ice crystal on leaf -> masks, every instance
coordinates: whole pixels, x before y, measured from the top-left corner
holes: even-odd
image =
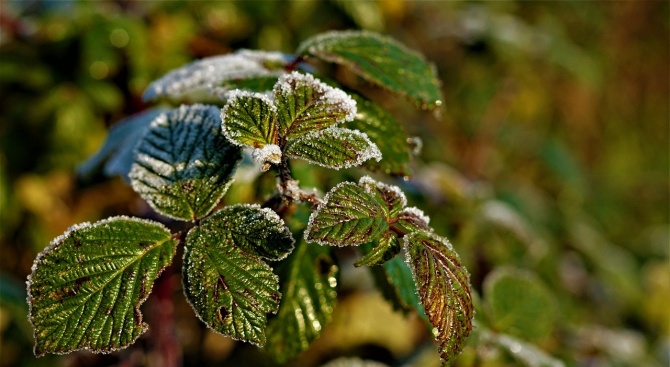
[[[176,97],[195,89],[212,89],[225,82],[260,77],[279,77],[283,73],[283,68],[288,62],[282,53],[247,50],[241,50],[231,54],[210,57],[199,60],[172,71],[155,81],[148,87],[143,96],[144,100],[153,100],[159,97]]]

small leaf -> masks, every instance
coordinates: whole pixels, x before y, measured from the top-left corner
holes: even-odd
[[[180,107],[155,119],[145,137],[137,148],[134,163],[130,173],[131,183],[134,189],[159,213],[176,219],[191,220],[204,217],[213,209],[227,190],[232,180],[232,175],[241,156],[240,150],[229,143],[220,130],[221,122],[218,108],[211,106],[193,105]]]
[[[244,146],[244,145],[256,148],[261,148],[267,144],[277,144],[278,137],[277,135],[276,108],[273,102],[264,94],[236,91],[229,94],[229,98],[221,113],[223,131],[226,137],[232,142],[238,145]]]
[[[533,273],[507,268],[500,268],[489,274],[484,282],[484,295],[488,308],[488,316],[494,330],[507,333],[528,340],[535,341],[546,337],[552,330],[558,314],[555,300],[543,284]]]
[[[192,229],[187,236],[184,256],[183,275],[184,291],[187,299],[200,319],[210,328],[233,339],[245,341],[261,346],[266,343],[265,331],[267,320],[266,313],[277,313],[280,297],[278,279],[270,267],[257,256],[245,251],[235,243],[236,236],[223,229],[235,224],[228,221],[224,212],[218,212],[210,217],[203,219],[200,224]],[[248,244],[244,247],[265,248],[260,244]]]
[[[372,179],[368,176],[364,176],[359,181],[359,185],[365,188],[377,201],[384,210],[386,218],[390,222],[395,219],[407,204],[407,200],[403,192],[396,186],[388,185]]]
[[[87,178],[93,177],[102,167],[102,172],[107,176],[111,176],[118,175],[127,180],[134,158],[134,149],[144,136],[152,121],[160,114],[168,111],[168,109],[162,108],[154,108],[134,115],[117,123],[110,129],[107,137],[103,145],[97,153],[81,164],[77,170],[78,177]]]
[[[328,62],[332,62],[346,66],[364,78],[391,91],[405,95],[417,103],[432,109],[441,105],[440,84],[434,67],[430,64],[419,54],[408,49],[396,40],[373,33],[364,31],[332,31],[311,38],[303,42],[298,49],[298,54],[314,56]]]
[[[290,231],[281,218],[275,212],[268,208],[262,208],[256,204],[238,204],[225,207],[211,216],[207,221],[211,226],[215,224],[231,244],[244,250],[245,252],[271,260],[279,260],[285,258],[294,249],[294,240]]]
[[[334,169],[346,168],[358,166],[370,159],[381,160],[381,154],[375,144],[371,142],[365,134],[358,131],[334,127],[310,132],[299,138],[293,140],[289,140],[285,148],[285,153],[288,157],[293,158],[303,159],[311,163]]]
[[[240,50],[231,54],[206,58],[194,62],[172,71],[155,81],[148,87],[143,96],[144,101],[154,100],[159,97],[179,97],[188,92],[198,89],[210,89],[229,81],[242,80],[263,77],[279,77],[287,63],[287,59],[283,54],[276,52],[267,52],[248,50]]]
[[[281,265],[280,278],[282,282],[281,290],[283,295],[277,316],[269,320],[267,331],[268,339],[265,348],[277,362],[283,364],[308,348],[311,342],[318,338],[324,328],[330,321],[335,306],[338,268],[330,254],[330,248],[300,241],[295,251]]]
[[[368,250],[368,252],[364,256],[354,263],[354,266],[358,267],[363,266],[371,266],[380,265],[388,261],[396,256],[401,251],[402,247],[395,233],[391,231],[386,231],[382,236],[374,247]]]
[[[299,138],[310,132],[320,130],[339,123],[353,120],[356,114],[356,102],[342,90],[331,87],[315,78],[310,74],[303,74],[294,71],[281,77],[273,89],[278,113],[278,118],[280,129],[280,135],[287,139]]]
[[[323,203],[311,214],[308,227],[304,235],[306,242],[316,242],[323,245],[334,245],[338,246],[351,245],[357,245],[375,240],[382,236],[389,228],[385,216],[384,209],[366,189],[354,183],[344,182],[334,187],[326,196]]]
[[[425,215],[423,211],[415,207],[409,207],[403,209],[396,217],[396,222],[392,224],[396,228],[407,234],[420,230],[432,231],[432,229],[429,225],[430,219],[429,217]]]
[[[347,128],[358,130],[366,134],[372,142],[377,145],[381,153],[382,157],[381,161],[377,161],[369,160],[363,165],[373,171],[381,171],[389,175],[407,177],[411,177],[410,160],[410,148],[407,142],[408,136],[400,124],[385,110],[376,104],[360,96],[353,94],[352,96],[357,103],[357,111],[356,118],[352,121],[345,124]]]
[[[142,320],[140,305],[146,300],[157,277],[172,261],[177,245],[166,228],[157,223],[126,217],[114,217],[93,224],[85,223],[72,227],[64,234],[56,238],[35,260],[31,274],[28,279],[28,299],[30,307],[30,319],[35,331],[35,355],[40,356],[46,353],[62,354],[86,348],[97,353],[108,353],[128,346],[147,330],[147,326]]]
[[[439,349],[442,360],[448,364],[452,358],[459,354],[465,345],[465,340],[472,330],[472,322],[474,310],[469,282],[469,275],[466,270],[461,264],[458,256],[447,239],[423,230],[418,230],[404,237],[407,260],[417,285],[419,297],[430,322],[435,328],[432,332],[441,345]]]

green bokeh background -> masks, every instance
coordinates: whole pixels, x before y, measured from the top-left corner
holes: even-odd
[[[1,1],[0,6],[0,366],[58,366],[159,365],[149,335],[125,351],[103,357],[84,352],[34,359],[24,283],[36,254],[71,225],[119,214],[146,215],[146,206],[120,178],[83,182],[75,176],[76,167],[102,145],[108,128],[121,119],[149,107],[139,98],[150,81],[192,60],[245,48],[292,52],[301,41],[320,32],[335,29],[367,29],[391,35],[434,62],[443,84],[444,108],[437,114],[421,111],[403,99],[363,84],[367,94],[391,110],[409,133],[423,139],[423,152],[414,162],[413,180],[386,179],[407,191],[411,203],[425,210],[437,232],[450,238],[470,272],[474,289],[482,296],[477,315],[478,327],[457,366],[513,366],[525,364],[511,351],[496,347],[484,331],[509,334],[524,339],[570,366],[662,366],[670,364],[670,264],[668,260],[670,236],[670,115],[670,18],[668,1],[558,2],[381,1]],[[429,336],[418,319],[393,313],[370,286],[365,272],[350,269],[357,255],[345,251],[340,254],[342,270],[340,302],[333,322],[312,349],[292,365],[315,366],[338,356],[354,355],[378,359],[392,365],[437,366]],[[185,366],[272,366],[271,360],[257,348],[234,343],[204,330],[178,291],[175,295],[176,333]],[[484,290],[489,275],[502,271],[529,273],[552,311],[539,318],[553,320],[540,334],[514,331],[490,316],[504,312]],[[294,171],[304,184],[319,186],[324,192],[341,180],[361,175],[361,171],[334,172],[295,164]],[[256,186],[242,181],[231,189],[226,202],[262,202],[275,185],[273,175],[264,175]],[[361,83],[340,68],[326,67],[337,79]]]

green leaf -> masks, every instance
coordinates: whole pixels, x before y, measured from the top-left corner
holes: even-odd
[[[533,273],[509,268],[499,268],[490,273],[484,282],[484,297],[488,307],[488,317],[494,330],[502,332],[528,340],[535,341],[546,337],[552,330],[558,316],[556,302],[550,293],[542,283]]]
[[[128,346],[147,330],[147,326],[142,320],[140,305],[146,300],[157,277],[171,262],[175,253],[177,241],[172,240],[170,232],[158,223],[126,217],[114,217],[92,224],[86,223],[74,226],[53,241],[35,260],[32,273],[28,279],[28,300],[30,307],[30,319],[35,331],[35,355],[40,356],[46,353],[62,354],[87,348],[96,353],[107,353]]]
[[[306,242],[316,242],[323,245],[334,245],[338,246],[351,245],[357,245],[378,239],[388,230],[389,226],[385,216],[385,210],[365,188],[357,184],[349,182],[344,182],[334,187],[326,196],[323,203],[311,214],[308,227],[304,235]]]
[[[228,242],[250,254],[256,255],[271,260],[279,260],[285,258],[294,249],[294,240],[290,231],[278,214],[268,208],[262,208],[256,204],[239,204],[225,207],[211,216],[207,221],[211,225],[215,222],[218,229],[226,237]]]
[[[466,269],[461,265],[459,257],[447,239],[425,230],[418,230],[404,237],[407,260],[417,286],[419,297],[430,322],[434,326],[433,333],[440,344],[439,350],[442,359],[446,364],[454,357],[459,354],[465,345],[465,340],[472,330],[472,322],[474,310],[469,281],[469,275]]]
[[[373,158],[377,160],[381,159],[381,154],[375,144],[371,142],[365,134],[358,131],[334,127],[310,132],[299,138],[293,140],[289,140],[285,148],[285,153],[288,157],[293,158],[303,159],[311,163],[334,169],[346,168],[358,166],[364,162]]]
[[[359,181],[359,185],[365,188],[367,192],[371,194],[374,198],[384,210],[384,214],[389,222],[394,220],[407,204],[407,200],[403,192],[396,186],[388,185],[372,179],[368,176],[364,176]]]
[[[267,144],[277,144],[278,138],[277,133],[276,112],[276,108],[273,102],[266,96],[262,94],[240,91],[236,91],[229,94],[229,98],[221,114],[223,131],[226,137],[235,144],[243,146],[250,146],[256,148],[261,148]]]
[[[245,251],[242,247],[265,248],[270,244],[267,239],[280,233],[270,234],[261,240],[266,244],[249,244],[241,245],[235,242],[241,238],[236,234],[232,234],[221,228],[229,228],[240,223],[231,222],[224,210],[200,221],[200,225],[193,228],[187,235],[183,268],[184,291],[187,299],[200,319],[210,328],[233,339],[245,341],[261,346],[266,342],[265,332],[267,320],[267,313],[277,313],[280,297],[278,279],[270,267],[256,255]]]
[[[324,129],[335,124],[353,120],[356,114],[356,102],[342,90],[327,85],[309,74],[302,74],[298,72],[292,72],[281,77],[273,89],[277,108],[281,136],[287,139],[294,139],[299,138],[310,132]]]
[[[134,190],[140,194],[159,213],[172,218],[187,220],[192,220],[204,217],[213,209],[227,190],[232,181],[232,175],[241,156],[240,149],[234,146],[224,137],[220,127],[221,123],[219,109],[213,106],[194,105],[181,107],[159,117],[153,121],[149,130],[137,148],[134,162],[129,176]]]
[[[366,134],[373,143],[377,145],[381,153],[382,157],[381,161],[375,161],[371,160],[364,163],[364,166],[373,171],[381,171],[389,175],[407,177],[411,177],[410,158],[410,148],[407,141],[408,137],[401,125],[384,109],[372,102],[358,95],[352,94],[352,96],[357,103],[357,111],[356,118],[352,121],[345,124],[347,128],[358,130]]]
[[[319,336],[326,325],[330,322],[336,300],[338,268],[330,254],[330,248],[307,243],[302,240],[294,251],[281,265],[280,278],[282,282],[281,290],[283,295],[277,316],[269,320],[267,331],[268,339],[265,348],[277,362],[283,364],[308,348],[311,342]]]
[[[429,226],[430,218],[425,215],[423,211],[415,207],[409,207],[403,209],[396,217],[396,221],[393,225],[393,227],[398,229],[403,232],[408,234],[420,230],[431,232],[432,228]]]
[[[148,87],[143,96],[144,101],[152,100],[162,97],[179,97],[194,90],[202,89],[209,90],[229,81],[242,80],[263,77],[277,77],[284,73],[283,69],[287,64],[287,60],[283,54],[276,52],[268,52],[249,50],[240,50],[231,54],[206,58],[194,62],[172,71],[155,81]]]
[[[416,103],[431,109],[441,105],[440,83],[434,67],[430,64],[419,54],[408,49],[396,40],[373,33],[364,31],[332,31],[311,38],[303,42],[299,47],[297,53],[306,56],[314,56],[325,61],[344,65],[367,80],[390,90],[407,96]]]
[[[134,115],[117,123],[110,129],[107,137],[103,145],[98,152],[83,163],[78,167],[77,172],[78,176],[85,179],[89,179],[93,176],[101,169],[104,174],[108,176],[118,175],[127,180],[134,158],[134,149],[144,136],[152,121],[160,114],[169,111],[165,108],[154,108]]]
[[[380,265],[388,261],[396,256],[401,251],[402,247],[395,233],[391,231],[386,231],[379,239],[376,245],[368,250],[368,251],[364,256],[354,263],[354,266],[358,267],[363,266],[371,266]]]

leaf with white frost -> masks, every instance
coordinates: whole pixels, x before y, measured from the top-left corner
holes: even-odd
[[[154,282],[162,271],[171,263],[176,249],[177,241],[172,240],[170,232],[162,225],[154,222],[125,217],[114,217],[92,224],[86,223],[74,226],[65,233],[53,240],[50,246],[37,256],[28,280],[28,301],[30,308],[30,319],[35,331],[35,355],[40,356],[46,353],[62,354],[82,349],[88,349],[97,353],[108,353],[128,346],[147,330],[147,325],[142,320],[140,306],[147,298]]]
[[[440,345],[439,350],[442,360],[447,363],[461,352],[465,345],[465,341],[472,329],[472,321],[474,314],[474,310],[469,281],[469,275],[467,271],[462,265],[459,257],[447,239],[425,230],[418,230],[404,237],[407,262],[412,272],[417,288],[419,297],[430,322],[434,327],[433,334]]]
[[[285,149],[285,153],[288,157],[293,158],[303,159],[311,163],[323,166],[329,168],[338,169],[358,166],[370,159],[381,160],[381,154],[375,144],[371,142],[365,134],[358,131],[335,127],[331,127],[326,129],[314,131],[306,134],[301,137],[287,142]]]
[[[312,341],[319,337],[324,327],[330,322],[337,298],[336,288],[339,269],[330,253],[330,248],[313,244],[309,244],[302,240],[291,255],[281,263],[278,269],[278,273],[282,282],[282,298],[277,315],[269,320],[267,330],[267,343],[265,348],[274,358],[278,362],[283,364],[308,348]]]
[[[358,267],[363,266],[370,266],[381,265],[395,257],[400,252],[402,248],[401,244],[395,233],[387,230],[377,242],[376,246],[372,247],[364,256],[354,263],[354,266]]]
[[[230,141],[241,146],[249,146],[255,148],[261,148],[268,144],[277,144],[278,138],[278,132],[276,120],[276,114],[277,110],[273,101],[263,94],[238,91],[229,94],[229,98],[221,113],[222,125],[223,132]]]
[[[232,175],[241,156],[240,149],[232,145],[222,133],[219,109],[213,106],[198,105],[184,106],[157,117],[136,149],[135,160],[129,175],[133,189],[137,192],[158,212],[169,217],[186,220],[192,220],[204,217],[213,209],[227,190],[232,180]]]
[[[435,108],[441,104],[440,84],[434,67],[430,64],[418,53],[408,49],[396,40],[366,31],[334,31],[321,34],[304,41],[299,47],[297,53],[306,56],[314,56],[328,62],[344,65],[367,80],[394,92],[406,95],[418,104],[430,108]]]
[[[293,247],[293,241],[288,231],[276,214],[271,216],[268,211],[259,207],[241,205],[226,208],[202,220],[200,224],[189,231],[186,240],[183,269],[184,291],[187,299],[200,319],[213,330],[237,340],[245,341],[261,346],[266,342],[265,332],[268,313],[274,313],[278,310],[280,296],[278,278],[267,264],[260,259],[259,255],[275,259],[282,258]]]
[[[342,90],[329,86],[309,74],[305,74],[294,72],[282,76],[274,87],[275,102],[277,107],[280,135],[287,139],[294,139],[299,138],[310,132],[324,129],[330,126],[344,122],[353,120],[356,114],[356,102]]]
[[[240,80],[265,77],[278,77],[284,73],[283,69],[287,64],[287,59],[283,54],[276,52],[269,52],[249,50],[240,50],[230,54],[205,58],[191,63],[168,73],[152,83],[145,92],[142,98],[146,101],[153,100],[160,97],[171,97],[175,98],[194,90],[203,89],[215,89],[226,82]]]
[[[77,172],[78,176],[84,178],[89,178],[95,175],[101,169],[106,176],[111,176],[118,175],[127,180],[134,158],[134,149],[144,136],[152,121],[160,114],[169,111],[165,108],[153,108],[134,115],[117,123],[110,129],[107,137],[103,145],[97,153],[88,159],[78,167]]]

